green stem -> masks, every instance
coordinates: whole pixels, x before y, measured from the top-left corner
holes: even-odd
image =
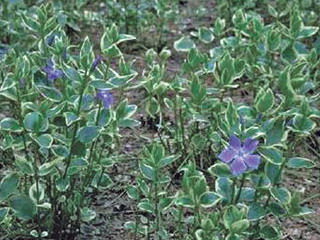
[[[179,117],[181,132],[182,138],[183,152],[185,156],[186,153],[186,149],[187,149],[185,133],[184,122],[183,115],[182,106],[180,106],[179,113]]]
[[[183,213],[183,208],[181,207],[179,207],[178,223],[178,234],[181,240],[183,236],[182,225],[183,227],[182,223]]]
[[[158,169],[156,170],[155,183],[155,190],[154,195],[155,213],[156,223],[156,227],[154,237],[155,240],[159,239],[161,240],[161,238],[158,233],[159,233],[160,227],[160,217],[158,205],[159,205],[158,194]]]
[[[234,200],[234,204],[237,204],[241,195],[242,189],[244,185],[246,174],[243,174],[241,181],[239,190],[238,190],[236,198]]]
[[[65,178],[67,173],[70,166],[72,154],[72,148],[75,142],[76,138],[76,136],[79,126],[78,122],[77,121],[75,126],[74,129],[70,146],[69,153],[68,157],[66,161],[67,162],[66,165],[65,171],[63,175],[63,178]],[[79,116],[82,104],[83,97],[87,84],[90,74],[86,71],[84,79],[82,85],[81,84],[80,96],[77,108],[76,115]]]

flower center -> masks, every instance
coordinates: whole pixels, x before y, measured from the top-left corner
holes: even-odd
[[[238,157],[241,158],[245,156],[246,154],[246,152],[241,148],[240,148],[237,154]]]

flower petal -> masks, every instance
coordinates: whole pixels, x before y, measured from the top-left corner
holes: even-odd
[[[233,135],[230,137],[229,145],[233,148],[237,150],[239,150],[241,147],[241,141],[237,136]]]
[[[258,155],[247,155],[244,159],[245,162],[250,169],[257,169],[259,166],[261,162],[261,157]]]
[[[242,174],[243,173],[247,170],[247,167],[243,160],[244,159],[238,158],[234,160],[231,164],[231,168],[232,174],[237,176],[238,175]]]
[[[232,161],[236,154],[236,151],[231,148],[228,148],[224,150],[219,154],[218,158],[222,161],[226,163],[228,163]]]
[[[52,67],[48,66],[46,66],[42,68],[43,71],[48,74],[53,70]]]
[[[247,153],[251,153],[255,151],[259,143],[259,142],[260,141],[249,138],[247,138],[244,143],[243,148],[243,150]]]

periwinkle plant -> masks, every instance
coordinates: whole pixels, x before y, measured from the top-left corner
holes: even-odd
[[[48,237],[56,239],[70,239],[79,234],[81,223],[90,221],[95,218],[96,214],[91,208],[91,200],[87,198],[87,193],[93,189],[97,191],[108,188],[113,182],[107,171],[114,163],[114,155],[118,154],[119,149],[117,144],[111,144],[119,140],[118,130],[122,127],[132,127],[136,125],[135,120],[131,118],[136,109],[134,105],[129,105],[127,98],[119,102],[114,101],[111,91],[114,87],[109,80],[116,75],[125,78],[116,73],[116,69],[110,70],[109,63],[105,64],[102,60],[104,56],[94,58],[93,47],[88,38],[83,41],[79,54],[68,53],[70,57],[64,58],[60,49],[69,50],[68,39],[56,37],[54,42],[43,44],[43,39],[39,37],[38,42],[39,49],[30,49],[33,54],[27,54],[17,59],[17,64],[5,75],[4,82],[1,87],[1,96],[13,110],[11,117],[0,119],[1,135],[8,140],[2,141],[1,148],[7,151],[12,150],[12,161],[10,165],[10,174],[2,180],[0,186],[1,216],[13,222],[13,227],[8,229],[7,234],[16,227],[20,227],[26,239],[30,233],[36,240]],[[33,33],[41,35],[51,35],[52,33],[39,32],[40,20],[45,22],[44,17],[48,14],[44,6],[37,9],[37,16],[24,16],[25,23]],[[117,28],[113,25],[112,30],[106,29],[105,35],[112,31],[113,39],[107,43],[118,49],[116,54],[109,53],[107,57],[115,59],[123,55],[116,43],[120,37]],[[58,31],[63,32],[54,17],[46,20]],[[98,80],[100,85],[108,85],[110,92],[95,86]],[[24,223],[34,222],[32,229],[24,228]],[[105,52],[109,46],[102,45],[101,51]],[[132,36],[127,35],[122,41],[131,40]],[[21,87],[22,78],[25,86]],[[43,60],[47,61],[43,68]],[[99,100],[95,102],[95,94]],[[35,65],[31,69],[31,62]]]
[[[152,26],[157,28],[156,35],[150,39],[159,52],[149,49],[143,58],[128,62],[121,50],[124,42],[135,40],[135,36],[120,34],[116,25],[106,23],[102,15],[80,14],[88,1],[56,3],[30,8],[21,1],[6,1],[0,8],[0,24],[3,30],[0,34],[0,99],[5,111],[1,114],[0,129],[0,145],[5,171],[0,183],[0,232],[6,239],[31,238],[73,239],[82,234],[81,226],[97,217],[92,204],[96,193],[122,187],[116,180],[129,176],[127,192],[132,201],[128,211],[130,221],[124,224],[127,230],[124,239],[252,240],[256,239],[277,240],[283,237],[280,223],[287,218],[300,217],[312,212],[305,204],[302,194],[287,186],[285,180],[288,167],[290,171],[313,168],[316,162],[297,155],[319,155],[316,131],[320,116],[318,91],[319,65],[318,27],[310,26],[313,20],[305,14],[313,8],[307,1],[277,2],[265,12],[267,1],[238,1],[236,7],[232,7],[231,0],[218,13],[212,26],[201,26],[189,36],[187,31],[172,45],[159,51],[167,40],[165,34],[178,6],[183,10],[184,1],[142,1],[108,2],[112,15],[120,19],[112,19],[131,30],[131,23],[140,23],[135,26],[139,33]],[[66,26],[77,31],[82,27],[71,23],[78,17],[90,24],[91,18],[107,27],[101,38],[99,51],[86,36],[77,46],[65,31]],[[124,128],[133,128],[139,125],[135,115],[137,108],[143,116],[141,122],[148,122],[153,127],[131,131],[123,145]],[[177,57],[184,59],[182,64],[171,64]],[[136,139],[134,152],[130,151],[132,138]],[[252,6],[263,12],[266,19],[256,13]],[[282,12],[273,6],[291,10]],[[136,97],[137,106],[129,102]],[[139,73],[133,69],[139,63]],[[128,11],[123,14],[122,4]]]

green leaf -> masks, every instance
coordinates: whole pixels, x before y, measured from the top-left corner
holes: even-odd
[[[1,130],[16,132],[21,132],[23,129],[20,125],[18,121],[12,118],[5,118],[1,120],[0,125]]]
[[[122,55],[122,53],[120,49],[118,48],[116,44],[112,44],[110,47],[103,49],[103,52],[107,57],[112,58],[121,57]]]
[[[251,179],[256,189],[263,188],[265,189],[266,188],[270,187],[271,183],[270,179],[265,174],[261,173],[262,174],[257,175],[259,174],[253,174],[251,175]],[[276,166],[278,166],[277,164]]]
[[[273,202],[269,204],[268,208],[271,212],[274,215],[278,217],[279,217],[285,214],[286,212],[286,210],[279,204],[275,202]]]
[[[172,205],[174,198],[172,197],[167,197],[165,198],[161,198],[159,202],[159,210],[161,211],[165,211]]]
[[[291,83],[291,77],[289,72],[289,68],[288,67],[280,74],[279,79],[279,87],[282,93],[288,98],[294,98],[296,94]]]
[[[91,66],[94,59],[94,55],[92,49],[92,45],[88,37],[86,37],[85,40],[84,40],[80,50],[80,60],[81,64],[84,69],[89,69]]]
[[[97,172],[97,173],[94,178],[92,182],[93,182],[92,185],[97,188],[101,188],[105,189],[109,187],[113,184],[113,182],[109,175],[106,173],[101,174],[101,172]]]
[[[50,148],[53,142],[53,137],[49,134],[43,134],[41,135],[34,140],[39,144],[37,145],[41,146],[39,147]]]
[[[188,197],[181,197],[177,198],[175,203],[177,204],[175,205],[182,206],[187,208],[191,208],[194,207],[194,203],[192,199]]]
[[[150,180],[154,180],[155,178],[155,171],[153,167],[152,169],[152,167],[142,163],[140,163],[139,166],[140,166],[140,170],[144,177]]]
[[[281,177],[281,169],[280,165],[276,165],[271,163],[272,162],[267,162],[265,166],[265,173],[270,180],[272,184],[274,184],[278,183]]]
[[[198,176],[194,179],[198,179],[193,183],[195,184],[192,186],[193,190],[193,193],[196,198],[200,198],[207,190],[207,184],[206,179],[202,176]]]
[[[261,147],[259,150],[259,152],[263,155],[266,160],[272,163],[277,165],[281,165],[284,160],[284,159],[281,152],[277,149],[273,147]]]
[[[131,82],[136,76],[136,74],[129,74],[131,75],[120,76],[116,76],[111,78],[108,83],[112,84],[113,87],[123,87]]]
[[[96,216],[96,212],[95,211],[88,208],[89,207],[85,207],[81,209],[81,220],[85,222],[89,222],[93,220]]]
[[[162,168],[168,165],[169,165],[175,161],[178,157],[174,155],[170,155],[172,156],[168,156],[161,159],[158,164],[159,164],[159,167]]]
[[[274,30],[270,30],[267,35],[267,47],[269,51],[275,51],[280,47],[281,41],[281,36],[280,32]]]
[[[39,176],[45,176],[49,174],[53,171],[56,164],[57,164],[57,160],[53,160],[53,161],[42,164],[39,168]]]
[[[36,88],[40,93],[42,96],[54,102],[59,102],[63,100],[63,96],[61,92],[58,89],[51,87],[39,85],[37,85]]]
[[[139,192],[137,187],[133,186],[129,186],[127,189],[127,193],[129,197],[135,200],[139,200],[140,196]]]
[[[92,80],[91,82],[90,80],[90,85],[97,89],[108,89],[112,87],[112,85],[104,80]]]
[[[287,166],[291,168],[313,168],[316,164],[312,161],[306,158],[298,157],[292,157],[294,158],[290,158],[287,163]]]
[[[290,29],[293,37],[297,37],[300,32],[303,25],[303,22],[301,18],[300,13],[296,8],[292,13],[290,17]]]
[[[285,122],[282,120],[277,120],[274,122],[275,121],[270,121],[272,127],[266,131],[266,144],[269,145],[280,144],[283,139],[285,136]]]
[[[216,192],[220,195],[222,196],[223,200],[227,202],[227,203],[231,203],[232,201],[232,190],[233,192],[232,182],[229,178],[221,177],[219,177],[216,181],[215,183],[216,187]]]
[[[156,98],[154,97],[152,97],[148,102],[147,100],[146,108],[146,112],[147,110],[148,114],[154,117],[160,110],[160,106]]]
[[[75,122],[81,119],[79,118],[81,117],[79,117],[75,114],[71,112],[66,112],[64,113],[65,121],[67,126],[70,126]]]
[[[296,58],[297,60],[298,55],[298,51],[297,47],[302,46],[300,45],[289,44],[282,52],[282,58],[286,60],[286,61],[293,62]],[[283,82],[281,82],[282,87],[281,85],[282,90],[288,91],[287,92],[287,94],[293,94],[294,92],[292,86],[292,85],[288,80],[286,83],[282,85]],[[280,76],[281,78],[281,75]]]
[[[222,35],[224,28],[225,30],[226,23],[225,19],[221,19],[219,16],[215,21],[214,26],[214,31],[215,35],[219,36]]]
[[[31,112],[26,115],[23,122],[24,122],[24,125],[27,130],[33,132],[43,132],[47,130],[48,128],[48,120],[43,117],[39,112]]]
[[[116,43],[116,44],[120,44],[119,43],[127,41],[136,40],[136,37],[132,35],[124,34],[119,34],[119,37],[117,42]]]
[[[0,185],[0,202],[7,199],[7,198],[17,190],[19,183],[19,178],[18,174],[14,173],[12,173],[3,178]]]
[[[207,170],[214,176],[221,177],[225,177],[227,178],[232,176],[232,174],[228,165],[224,163],[216,163]]]
[[[74,144],[72,145],[71,150],[71,154],[73,154],[77,156],[85,156],[86,154],[86,148],[85,144],[77,140],[76,140]]]
[[[232,101],[228,101],[227,107],[225,115],[226,122],[228,123],[230,128],[234,126],[237,122],[238,116],[236,108],[234,105]]]
[[[65,158],[69,155],[69,151],[68,148],[64,147],[66,146],[60,145],[52,145],[51,149],[56,156],[64,157]]]
[[[264,207],[263,207],[258,203],[253,203],[249,206],[248,215],[248,219],[251,220],[257,220],[263,218],[266,214],[267,213]]]
[[[198,35],[200,40],[205,43],[210,43],[214,40],[214,36],[212,31],[209,29],[205,27],[201,27],[200,29],[199,27]]]
[[[81,82],[81,78],[82,79],[79,73],[75,69],[70,67],[71,68],[67,68],[64,72],[68,79],[69,79],[73,82]]]
[[[256,190],[252,188],[248,187],[243,187],[240,195],[239,202],[247,202],[254,201],[255,192]]]
[[[9,212],[9,208],[5,207],[1,208],[0,209],[0,223],[2,223],[5,219]]]
[[[301,39],[310,37],[317,33],[317,32],[319,29],[319,27],[308,26],[304,26],[304,28],[303,26],[300,32],[299,31],[298,39]]]
[[[247,229],[249,228],[250,224],[250,223],[247,219],[244,219],[237,221],[233,223],[232,224],[230,228],[230,230],[231,232],[239,234],[243,232]]]
[[[42,201],[44,198],[45,194],[44,189],[41,184],[38,185],[38,189],[37,190],[37,186],[35,182],[29,189],[29,196],[31,200],[32,198],[32,201],[36,203]]]
[[[174,47],[176,51],[187,52],[193,48],[197,47],[196,46],[194,42],[188,37],[183,37],[178,40],[174,42]]]
[[[299,114],[297,114],[293,119],[293,124],[294,128],[291,129],[294,130],[294,131],[306,134],[308,134],[316,127],[316,123],[306,116]]]
[[[15,214],[19,219],[24,220],[30,220],[35,216],[37,209],[35,204],[28,196],[22,195],[18,195],[11,197],[9,203],[10,206],[13,210]]]
[[[15,164],[19,170],[20,171],[25,174],[32,176],[34,173],[34,171],[32,163],[28,161],[24,158],[20,157],[16,157]]]
[[[280,232],[279,234],[278,230],[271,226],[267,225],[263,227],[262,228],[259,232],[260,236],[264,239],[269,240],[276,240],[280,239]]]
[[[289,203],[290,199],[291,199],[291,195],[289,191],[285,188],[281,187],[272,187],[270,190],[271,195],[277,200],[283,204],[285,204]]]
[[[240,236],[236,234],[232,233],[231,233],[229,234],[228,234],[225,240],[242,240]],[[218,238],[217,240],[219,240]]]
[[[150,200],[145,200],[143,201],[138,204],[138,208],[144,211],[146,211],[150,213],[153,213],[154,211],[153,205],[148,201]]]
[[[300,208],[299,212],[294,214],[294,216],[298,217],[301,216],[312,214],[314,214],[314,211],[311,209],[305,206],[304,206]]]
[[[243,214],[238,210],[236,206],[230,205],[224,212],[223,219],[224,225],[227,229],[231,229],[232,228],[232,224],[242,220]],[[236,225],[235,228],[237,228]],[[238,224],[241,225],[243,224]]]
[[[68,176],[73,175],[79,172],[88,166],[89,164],[87,160],[83,158],[76,158],[71,160],[70,166],[67,173]]]
[[[70,184],[70,178],[68,177],[62,178],[64,177],[61,177],[57,179],[55,183],[56,185],[57,190],[61,192],[64,192],[69,188]]]
[[[276,18],[277,18],[278,14],[278,13],[272,5],[268,4],[268,13],[272,16]]]
[[[202,194],[200,198],[200,203],[202,207],[207,208],[211,207],[217,204],[221,199],[219,195],[213,192],[207,192],[203,194]]]
[[[262,113],[267,112],[273,107],[274,103],[274,97],[273,93],[271,89],[269,89],[266,91],[265,92],[262,88],[258,93],[256,99],[256,103],[255,105],[258,111]]]
[[[93,142],[99,135],[100,133],[100,128],[95,126],[91,126],[87,127],[83,127],[80,129],[79,130],[77,134],[77,139],[78,137],[79,141],[85,144]]]

